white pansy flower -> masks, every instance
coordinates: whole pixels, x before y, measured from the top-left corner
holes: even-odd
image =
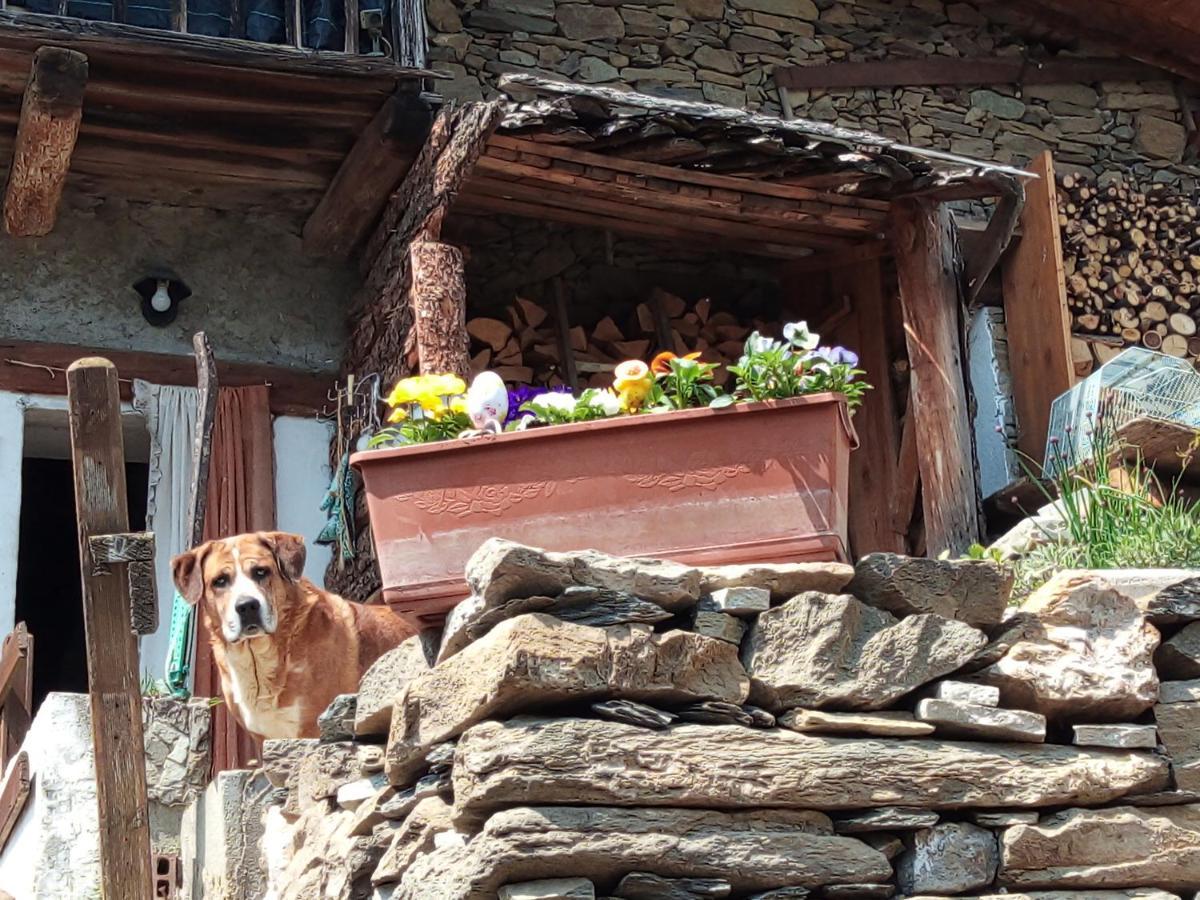
[[[621,412],[620,400],[612,391],[604,390],[597,390],[584,396],[583,400],[589,407],[600,410],[606,416],[614,416]]]
[[[557,392],[548,392],[530,400],[529,405],[535,410],[540,412],[557,413],[564,415],[570,415],[574,413],[577,403],[576,398],[570,394]]]
[[[795,347],[804,350],[813,350],[819,345],[820,339],[819,335],[811,333],[808,328],[807,321],[784,324],[782,331],[784,338]]]

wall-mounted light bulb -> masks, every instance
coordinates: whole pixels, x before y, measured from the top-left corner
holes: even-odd
[[[157,281],[157,286],[150,302],[151,307],[156,311],[162,313],[170,309],[172,302],[169,292],[169,280],[161,279]]]

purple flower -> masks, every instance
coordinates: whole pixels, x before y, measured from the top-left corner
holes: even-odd
[[[858,367],[859,361],[858,355],[852,351],[839,345],[834,347],[822,346],[806,354],[806,358],[821,358],[833,365],[845,364],[852,368]]]
[[[569,387],[562,385],[552,388],[525,385],[521,385],[508,391],[509,407],[507,416],[504,423],[505,425],[518,419],[533,416],[532,411],[522,411],[522,407],[529,401],[548,392],[570,393]]]

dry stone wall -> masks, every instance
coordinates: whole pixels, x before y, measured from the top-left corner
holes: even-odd
[[[1005,4],[944,3],[939,0],[677,0],[636,3],[565,0],[427,0],[432,65],[453,77],[437,87],[448,98],[475,99],[494,95],[500,74],[530,71],[587,84],[627,85],[643,91],[776,113],[781,110],[771,75],[777,65],[817,66],[844,61],[1037,54],[1045,49],[1026,41],[1006,19]],[[1137,177],[1179,181],[1193,189],[1197,168],[1181,166],[1186,136],[1174,87],[1165,76],[1161,82],[1010,86],[922,87],[793,92],[797,116],[867,129],[916,145],[1007,162],[1022,162],[1049,148],[1063,168],[1086,168],[1093,174],[1126,167]],[[1082,47],[1083,52],[1104,56],[1112,52],[1101,47]]]
[[[339,697],[323,719],[321,740],[266,742],[266,776],[281,789],[264,837],[273,899],[343,897],[403,900],[688,900],[694,898],[853,900],[968,895],[1165,900],[1192,896],[1200,885],[1200,682],[1188,679],[1200,657],[1189,629],[1200,620],[1200,581],[1177,578],[1125,594],[1094,573],[1061,573],[1019,608],[1007,607],[1011,577],[995,564],[871,555],[854,567],[836,563],[713,568],[614,558],[597,552],[553,553],[493,539],[472,558],[466,574],[474,595],[453,611],[442,634],[414,638],[376,663],[356,696]]]

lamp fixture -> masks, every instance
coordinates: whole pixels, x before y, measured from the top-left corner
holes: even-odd
[[[161,273],[156,273],[143,278],[134,284],[133,289],[140,295],[142,314],[149,324],[158,327],[163,327],[174,321],[178,313],[179,304],[191,295],[191,289],[180,280]]]

